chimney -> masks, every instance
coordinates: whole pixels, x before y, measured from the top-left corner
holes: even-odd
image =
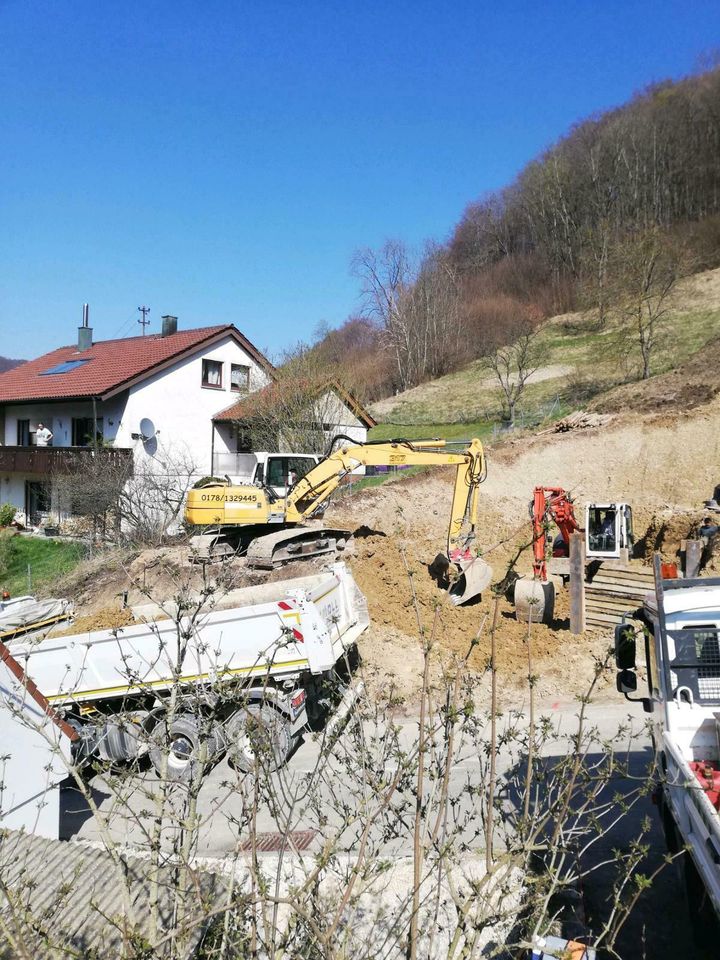
[[[86,302],[83,306],[83,315],[82,324],[78,329],[78,350],[82,352],[92,347],[92,328],[89,327],[89,306]]]
[[[171,336],[177,332],[177,316],[165,315],[161,317],[162,323],[162,337]]]

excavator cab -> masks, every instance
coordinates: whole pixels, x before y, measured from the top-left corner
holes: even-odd
[[[607,559],[619,559],[624,555],[628,558],[634,542],[632,523],[632,509],[627,503],[601,503],[586,505],[585,527],[586,535],[586,556]]]

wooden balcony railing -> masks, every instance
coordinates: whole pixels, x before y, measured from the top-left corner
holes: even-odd
[[[66,474],[82,469],[82,464],[93,458],[101,458],[110,465],[123,466],[131,471],[133,454],[131,449],[121,448],[100,448],[96,451],[89,447],[0,446],[0,472],[16,472],[40,475]]]

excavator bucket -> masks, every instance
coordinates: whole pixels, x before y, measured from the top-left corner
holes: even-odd
[[[479,595],[489,586],[492,578],[492,567],[479,557],[468,561],[463,560],[456,563],[460,570],[460,575],[451,587],[449,592],[451,601],[454,605],[462,605]]]
[[[555,592],[554,584],[550,581],[543,581],[535,578],[523,577],[516,581],[514,589],[514,602],[517,620],[522,622],[549,623],[553,620]]]

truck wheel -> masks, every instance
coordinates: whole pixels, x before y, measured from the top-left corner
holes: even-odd
[[[285,764],[292,749],[294,740],[290,732],[289,724],[283,715],[266,703],[249,703],[231,716],[225,727],[225,733],[228,743],[228,758],[231,764],[244,773],[251,772],[257,764],[272,771],[277,770]]]
[[[168,729],[166,724],[161,718],[153,729],[149,754],[151,762],[158,775],[162,775],[163,756],[167,753],[167,778],[174,781],[188,783],[196,778],[202,768],[218,754],[222,746],[216,734],[212,731],[208,734],[200,729],[199,719],[192,715],[177,716]]]
[[[685,889],[692,930],[698,957],[709,958],[717,956],[717,940],[720,929],[710,898],[690,854],[686,852],[683,857],[683,868]]]

